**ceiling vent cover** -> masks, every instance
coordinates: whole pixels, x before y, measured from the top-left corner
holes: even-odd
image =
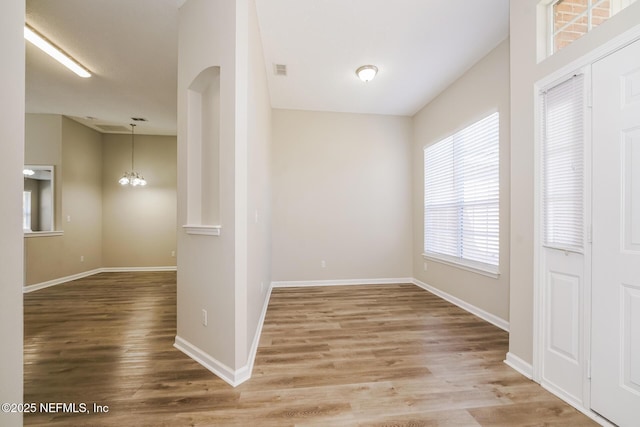
[[[274,74],[277,76],[286,76],[287,74],[287,66],[284,64],[273,64],[274,70]]]

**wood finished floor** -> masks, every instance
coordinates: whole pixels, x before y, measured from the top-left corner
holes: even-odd
[[[25,402],[82,402],[109,406],[108,414],[26,414],[24,425],[103,426],[510,426],[588,426],[597,424],[502,363],[508,348],[508,334],[411,284],[340,287],[274,289],[272,293],[251,380],[234,389],[173,347],[176,327],[175,301],[176,295],[175,272],[153,273],[104,273],[25,295]]]

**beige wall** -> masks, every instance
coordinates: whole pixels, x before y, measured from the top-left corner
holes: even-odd
[[[32,285],[96,269],[102,266],[102,203],[101,198],[102,188],[102,146],[100,134],[70,119],[56,115],[26,114],[26,147],[25,161],[29,164],[50,164],[56,167],[56,197],[55,216],[56,230],[65,232],[60,236],[38,237],[25,238],[25,285]]]
[[[178,234],[178,328],[176,342],[180,349],[197,353],[207,366],[223,372],[225,378],[233,383],[245,380],[248,374],[248,358],[266,294],[266,285],[270,279],[269,250],[270,246],[269,225],[270,214],[269,181],[270,107],[254,0],[223,0],[217,1],[189,0],[180,8],[178,83],[178,225],[187,225],[187,195],[201,184],[188,181],[189,150],[197,150],[200,131],[189,116],[188,90],[198,75],[211,67],[220,67],[220,97],[219,162],[203,162],[203,167],[219,168],[220,236],[206,236],[189,234],[180,227]],[[202,309],[208,312],[208,327],[201,324]]]
[[[411,119],[407,117],[284,110],[273,110],[273,281],[404,278],[411,276],[411,221],[411,148],[412,134]],[[327,267],[320,266],[323,259]]]
[[[25,14],[24,0],[0,2],[0,50],[3,56],[3,62],[0,68],[0,91],[2,98],[0,105],[0,175],[0,198],[2,205],[0,212],[0,304],[0,385],[0,403],[9,402],[21,403],[23,398],[23,298],[22,293],[23,271],[22,194],[22,173],[24,154],[25,66],[23,30]],[[10,427],[22,425],[22,414],[0,412],[0,425]]]
[[[176,137],[166,136],[135,135],[134,169],[142,174],[149,184],[144,187],[121,186],[118,182],[123,173],[131,168],[131,135],[104,134],[102,140],[102,247],[103,267],[159,267],[176,265],[176,257],[171,254],[176,251],[176,183],[177,179],[176,150]]]
[[[178,186],[177,201],[178,242],[177,336],[200,350],[204,353],[232,369],[236,369],[236,256],[236,130],[235,125],[236,89],[236,2],[232,0],[211,1],[207,0],[189,0],[179,9],[178,114]],[[220,117],[219,164],[208,167],[219,167],[220,191],[219,196],[221,236],[188,235],[181,227],[187,224],[187,154],[189,137],[187,99],[188,88],[201,72],[212,66],[220,66]],[[204,308],[208,313],[208,327],[201,324],[201,312]],[[243,331],[242,345],[246,347],[246,327]],[[242,310],[246,312],[246,299]]]
[[[247,349],[251,349],[271,279],[271,112],[270,100],[262,46],[254,1],[249,1],[248,6],[248,74],[247,102],[248,114],[247,121],[248,179],[247,227],[248,233],[247,314]]]
[[[64,245],[63,250],[66,260],[68,271],[66,275],[98,268],[103,265],[102,250],[102,169],[101,161],[102,149],[102,134],[63,116],[62,127],[63,140],[62,151],[63,164],[62,171],[62,226],[64,230]],[[84,261],[80,261],[80,256],[84,257]]]
[[[170,267],[176,265],[176,258],[171,255],[176,248],[176,137],[136,135],[136,168],[143,172],[149,183],[145,188],[121,187],[117,182],[122,173],[130,168],[131,142],[130,135],[102,134],[63,116],[55,115],[26,114],[26,161],[30,164],[50,164],[56,167],[56,199],[55,216],[56,230],[64,232],[62,236],[34,237],[26,238],[25,285],[33,285],[104,267],[126,268],[131,267]]]
[[[506,321],[509,319],[509,216],[510,206],[509,177],[510,121],[509,98],[509,42],[504,41],[435,99],[414,116],[413,179],[413,277],[441,290]],[[423,270],[425,261],[422,256],[424,249],[424,147],[440,140],[486,116],[498,110],[500,118],[500,277],[496,279],[430,260],[426,260],[427,270]]]
[[[557,71],[640,23],[640,2],[635,3],[575,42],[542,62],[537,63],[537,16],[539,0],[511,0],[510,4],[511,124],[511,214],[510,337],[510,352],[529,363],[533,361],[533,283],[534,261],[534,137],[535,133],[534,88],[535,82]]]

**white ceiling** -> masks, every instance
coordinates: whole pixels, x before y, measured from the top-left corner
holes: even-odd
[[[256,0],[272,106],[278,108],[401,115],[412,115],[508,36],[508,0]],[[114,125],[128,127],[132,117],[144,117],[149,121],[138,125],[136,133],[176,135],[177,24],[179,0],[27,0],[27,22],[86,66],[94,75],[88,79],[81,79],[27,43],[26,58],[26,112],[61,114],[70,116],[98,130],[97,125]],[[375,64],[380,70],[375,80],[365,84],[355,77],[355,68],[365,64]],[[287,64],[288,76],[274,76],[273,63]]]
[[[256,0],[273,108],[280,108],[401,115],[413,115],[508,36],[509,0]],[[375,64],[379,70],[377,77],[367,84],[358,80],[355,71],[360,65]],[[287,65],[288,77],[274,76],[273,63]]]
[[[149,122],[139,124],[135,133],[175,135],[177,126],[177,26],[178,10],[176,0],[26,0],[26,22],[80,62],[92,72],[93,76],[87,79],[80,78],[26,42],[26,112],[62,114],[74,117],[92,127],[102,124],[128,126],[132,117],[145,117]],[[96,118],[92,120],[83,119],[88,116]]]

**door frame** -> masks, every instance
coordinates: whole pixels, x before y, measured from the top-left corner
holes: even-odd
[[[532,374],[533,380],[586,415],[603,425],[613,425],[590,409],[590,394],[591,304],[591,247],[590,238],[592,218],[591,209],[591,182],[592,166],[591,162],[592,140],[591,135],[592,129],[591,112],[591,65],[601,59],[623,48],[640,39],[640,24],[581,57],[539,80],[534,85],[534,177],[534,235],[533,306],[533,355]],[[581,337],[584,364],[583,369],[583,400],[579,403],[563,394],[561,390],[544,383],[542,376],[544,364],[545,321],[544,314],[546,309],[544,287],[545,268],[542,241],[541,182],[542,184],[541,161],[542,136],[540,131],[542,118],[541,111],[542,91],[555,85],[578,73],[585,74],[586,98],[585,137],[585,160],[584,192],[585,196],[584,215],[585,226],[584,271],[584,285],[580,320],[583,332]]]

